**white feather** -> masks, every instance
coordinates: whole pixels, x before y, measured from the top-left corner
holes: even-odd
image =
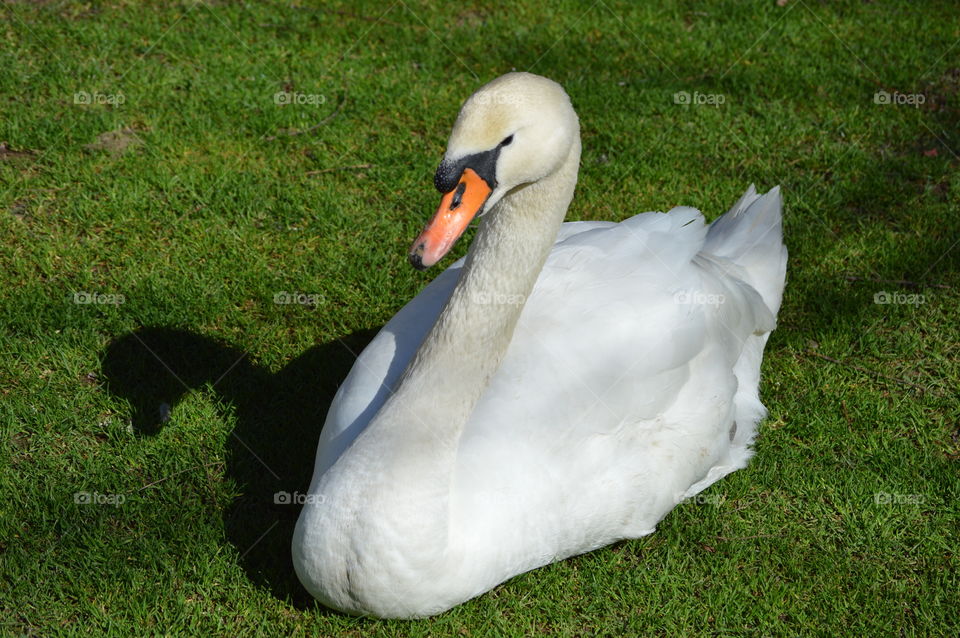
[[[747,463],[758,422],[766,414],[757,393],[762,352],[781,300],[787,254],[781,239],[779,189],[759,197],[752,186],[728,213],[708,227],[698,211],[683,206],[664,213],[642,213],[620,223],[580,222],[563,224],[529,295],[516,301],[523,307],[512,336],[455,441],[448,470],[449,487],[441,490],[443,521],[430,521],[415,486],[394,486],[374,462],[339,463],[348,450],[388,456],[397,448],[386,443],[350,447],[384,405],[459,283],[465,262],[454,263],[399,312],[364,350],[336,395],[321,436],[312,489],[333,501],[305,508],[293,545],[300,578],[324,602],[347,611],[384,616],[420,616],[435,613],[485,591],[515,574],[622,539],[648,535],[675,505]],[[366,482],[399,495],[379,512],[363,512],[364,506],[336,493]],[[416,541],[389,520],[418,517],[438,534]],[[440,392],[432,409],[456,411]],[[426,447],[417,463],[443,463]],[[461,380],[452,378],[447,389],[455,393]]]

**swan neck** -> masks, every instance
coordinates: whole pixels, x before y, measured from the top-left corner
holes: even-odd
[[[572,197],[577,177],[580,149],[578,140],[559,169],[541,180],[518,187],[506,195],[495,208],[482,218],[460,278],[439,318],[425,339],[404,376],[402,386],[445,388],[444,393],[457,395],[456,412],[442,415],[443,427],[453,434],[457,427],[462,428],[500,363],[508,347],[518,320],[554,243]]]

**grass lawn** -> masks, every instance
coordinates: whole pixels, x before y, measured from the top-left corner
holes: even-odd
[[[411,635],[958,635],[960,631],[960,465],[960,172],[960,6],[952,2],[837,1],[597,2],[431,3],[414,0],[348,3],[40,2],[4,3],[0,59],[0,634]],[[639,212],[691,204],[713,220],[753,181],[763,191],[782,184],[790,262],[784,303],[764,361],[761,395],[769,408],[752,463],[673,511],[653,534],[527,573],[437,618],[411,622],[357,619],[330,612],[311,601],[294,576],[288,545],[299,506],[275,502],[275,492],[305,492],[326,407],[357,353],[379,327],[439,271],[416,272],[405,262],[406,249],[440,200],[431,182],[460,102],[479,85],[513,68],[546,75],[566,86],[581,117],[584,148],[579,187],[568,219],[623,219]]]

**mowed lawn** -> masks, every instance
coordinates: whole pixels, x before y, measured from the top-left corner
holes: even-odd
[[[441,3],[386,0],[348,3],[10,2],[0,9],[0,498],[0,634],[9,635],[591,635],[959,635],[960,215],[960,8],[953,2],[738,1]],[[414,272],[405,251],[440,199],[431,182],[459,105],[479,85],[513,68],[542,74],[563,83],[580,115],[584,147],[579,186],[568,219],[623,219],[640,212],[690,204],[713,220],[753,181],[761,191],[782,185],[790,260],[784,304],[764,359],[761,395],[769,408],[751,465],[676,508],[652,534],[524,574],[437,618],[409,622],[357,619],[324,610],[304,592],[293,573],[289,545],[326,409],[356,354],[386,321],[440,271]]]

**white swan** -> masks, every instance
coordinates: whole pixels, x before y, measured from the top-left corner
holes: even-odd
[[[426,267],[441,259],[477,212],[484,213],[468,256],[445,271],[392,319],[362,353],[335,397],[322,432],[309,496],[296,526],[292,547],[297,574],[308,591],[327,606],[350,613],[387,617],[423,617],[446,610],[520,573],[622,539],[646,536],[675,505],[747,462],[757,423],[766,412],[757,395],[761,354],[781,301],[787,254],[781,239],[780,196],[777,188],[761,197],[751,187],[730,212],[708,227],[697,210],[682,207],[663,213],[645,213],[620,222],[562,223],[575,186],[580,153],[579,122],[564,90],[551,80],[525,73],[510,73],[482,87],[463,104],[436,177],[442,205],[411,251],[413,265]]]

